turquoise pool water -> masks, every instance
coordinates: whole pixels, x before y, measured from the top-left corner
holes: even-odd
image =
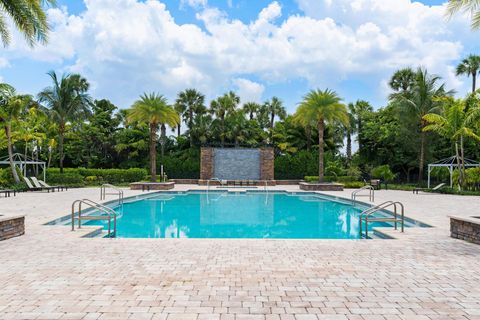
[[[261,238],[284,239],[359,239],[359,215],[364,207],[353,207],[349,201],[343,201],[333,198],[310,194],[267,193],[259,192],[209,192],[188,192],[186,193],[176,193],[158,194],[148,198],[127,203],[115,209],[119,212],[117,223],[117,237],[124,238]],[[370,223],[369,228],[388,225],[383,223]],[[101,221],[92,221],[87,224],[102,225]]]

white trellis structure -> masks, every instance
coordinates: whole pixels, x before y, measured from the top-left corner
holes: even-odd
[[[455,168],[458,168],[457,160],[457,156],[452,156],[452,157],[440,160],[434,163],[428,164],[428,188],[430,188],[431,184],[431,173],[434,168],[443,167],[448,168],[450,175],[450,187],[453,187],[453,175]],[[464,158],[465,167],[469,168],[476,167],[480,167],[480,163],[470,159]]]
[[[46,162],[37,160],[30,158],[18,153],[13,154],[13,162],[15,166],[19,168],[23,175],[26,176],[27,170],[27,166],[31,165],[32,166],[38,166],[42,169],[43,173],[43,180],[46,181]],[[0,160],[0,165],[10,165],[9,157],[8,156],[1,159]]]

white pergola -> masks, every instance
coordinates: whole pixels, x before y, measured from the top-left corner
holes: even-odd
[[[428,188],[430,188],[431,184],[431,172],[434,168],[439,167],[444,167],[448,168],[450,175],[450,187],[453,187],[453,175],[454,169],[458,167],[457,160],[457,156],[452,156],[452,157],[440,160],[434,163],[430,164],[428,164]],[[465,167],[480,167],[480,163],[470,159],[464,158]]]
[[[13,154],[13,161],[14,165],[20,169],[24,176],[26,176],[26,170],[28,165],[29,165],[36,166],[34,165],[40,166],[43,171],[43,180],[46,181],[46,162],[42,161],[35,160],[18,153]],[[9,157],[8,156],[1,159],[0,160],[0,165],[10,165]]]

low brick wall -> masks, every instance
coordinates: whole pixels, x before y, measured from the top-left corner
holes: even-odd
[[[0,217],[0,241],[23,235],[25,232],[25,216],[18,216],[16,217]]]
[[[151,182],[139,182],[135,183],[131,183],[130,185],[130,189],[133,190],[141,190],[145,191],[156,190],[170,190],[174,188],[175,184],[174,182],[157,183]]]
[[[343,186],[342,184],[328,183],[311,183],[301,182],[300,185],[300,189],[306,191],[343,191]]]
[[[468,219],[462,219],[451,217],[450,219],[450,223],[451,237],[454,238],[463,240],[477,244],[480,244],[480,219],[478,219],[478,224],[473,221],[466,221]],[[475,218],[470,218],[472,220]]]
[[[172,179],[171,181],[175,182],[177,184],[197,184],[199,183],[199,179]]]

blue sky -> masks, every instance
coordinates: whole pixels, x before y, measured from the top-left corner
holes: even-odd
[[[29,49],[17,34],[11,47],[0,51],[0,76],[2,80],[15,86],[19,91],[34,94],[50,83],[46,71],[78,72],[87,77],[92,85],[92,95],[96,98],[109,98],[121,108],[128,107],[143,91],[159,91],[173,101],[177,92],[187,87],[197,87],[211,99],[228,90],[237,90],[245,103],[251,100],[260,102],[274,95],[281,97],[290,112],[309,89],[326,87],[337,90],[347,103],[359,99],[369,100],[376,108],[385,105],[388,92],[387,80],[394,70],[407,66],[428,68],[429,72],[441,75],[448,86],[462,95],[469,89],[469,79],[455,77],[453,69],[459,60],[470,53],[478,53],[477,34],[471,31],[467,17],[457,17],[448,22],[444,17],[443,1],[429,0],[414,2],[407,0],[178,0],[146,1],[124,0],[59,0],[59,7],[48,10],[53,32],[49,45]]]

